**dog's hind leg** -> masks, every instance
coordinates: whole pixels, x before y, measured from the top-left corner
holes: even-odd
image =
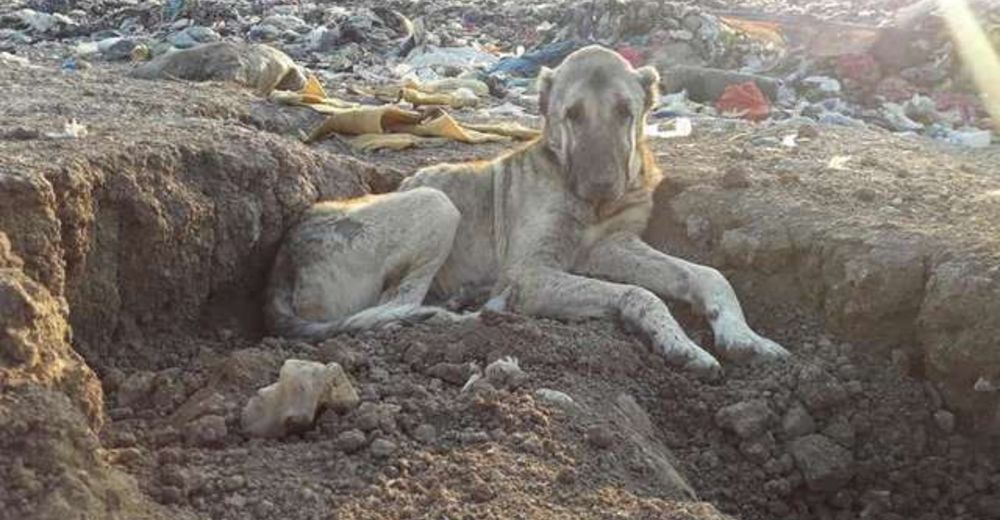
[[[637,236],[627,233],[620,233],[606,238],[594,246],[579,268],[582,273],[624,283],[642,286],[663,297],[677,299],[691,304],[696,312],[706,317],[714,333],[716,346],[722,355],[730,359],[758,358],[763,359],[774,359],[788,356],[789,352],[775,342],[755,333],[747,323],[734,290],[722,274],[715,269],[667,255],[646,244]]]
[[[321,338],[338,332],[363,330],[398,321],[419,320],[446,314],[445,310],[421,305],[437,272],[448,258],[460,218],[458,210],[442,192],[427,187],[408,191],[317,206],[290,235],[276,263],[268,312],[277,334],[311,338]]]

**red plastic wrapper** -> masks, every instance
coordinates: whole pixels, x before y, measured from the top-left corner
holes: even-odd
[[[744,118],[757,121],[766,118],[770,112],[770,104],[767,98],[754,81],[749,81],[744,83],[727,86],[716,103],[716,108],[722,113],[741,113]]]

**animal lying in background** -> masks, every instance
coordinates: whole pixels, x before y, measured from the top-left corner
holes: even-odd
[[[747,323],[732,287],[717,270],[666,255],[640,240],[652,208],[652,194],[661,177],[644,142],[645,117],[654,103],[659,77],[651,66],[636,69],[612,51],[592,45],[572,53],[556,70],[544,69],[540,76],[540,109],[546,120],[541,139],[492,161],[430,166],[407,178],[396,193],[315,204],[288,235],[279,252],[271,275],[266,314],[272,332],[289,337],[320,338],[340,332],[362,330],[398,320],[425,319],[464,320],[474,316],[423,305],[427,295],[446,298],[472,286],[491,286],[490,307],[536,316],[566,319],[616,316],[643,333],[670,363],[712,378],[722,373],[718,360],[689,339],[660,297],[684,300],[711,323],[718,353],[728,358],[779,358],[789,354],[780,345],[755,333]]]

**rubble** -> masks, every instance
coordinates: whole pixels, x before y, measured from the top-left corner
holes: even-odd
[[[402,99],[417,106],[429,103],[457,108],[498,106],[504,98],[534,110],[533,80],[542,66],[556,66],[568,53],[591,42],[613,47],[635,65],[655,65],[661,72],[664,93],[685,92],[689,102],[713,108],[720,102],[722,115],[778,120],[803,114],[821,124],[855,126],[878,125],[896,132],[914,132],[962,147],[990,146],[993,128],[969,81],[953,81],[963,67],[935,5],[923,0],[896,14],[883,6],[829,11],[821,4],[807,6],[812,16],[793,15],[760,6],[737,13],[672,2],[641,0],[623,6],[612,0],[596,0],[582,3],[562,0],[535,7],[502,2],[489,12],[463,5],[459,22],[447,14],[453,11],[420,5],[376,7],[270,3],[257,5],[245,0],[192,2],[174,1],[157,8],[151,5],[91,12],[86,9],[45,12],[19,6],[0,12],[0,51],[7,52],[32,42],[64,37],[76,62],[67,62],[67,70],[78,70],[87,55],[99,54],[109,61],[154,61],[133,71],[138,77],[236,81],[266,94],[276,89],[299,91],[308,73],[374,85],[451,80],[476,82],[475,97],[455,88],[445,98],[432,88],[401,91]],[[412,138],[365,138],[364,149],[397,148],[418,144]],[[766,111],[753,92],[729,93],[743,101],[722,98],[725,91],[752,81],[772,106]],[[996,13],[997,7],[980,1],[972,6],[981,13]],[[176,54],[177,50],[191,51],[208,46],[195,54]],[[913,99],[920,99],[919,114],[913,112]],[[701,114],[718,118],[713,109]]]
[[[850,452],[835,443],[823,435],[811,434],[792,441],[789,451],[794,459],[796,465],[802,473],[807,486],[814,491],[834,491],[844,486],[851,479],[853,472],[853,458]]]
[[[261,389],[247,403],[243,410],[241,419],[244,430],[249,435],[265,437],[280,437],[288,433],[305,430],[311,427],[319,410],[325,408],[344,411],[353,407],[359,402],[358,396],[340,365],[333,363],[325,365],[315,362],[289,359],[283,365],[277,382]]]

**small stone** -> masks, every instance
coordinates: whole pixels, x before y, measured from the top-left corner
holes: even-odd
[[[751,185],[749,175],[745,167],[739,165],[735,165],[727,169],[721,180],[722,187],[729,189],[737,189],[746,188]]]
[[[421,366],[430,352],[430,347],[426,344],[422,342],[414,342],[406,349],[403,356],[403,361],[413,367]]]
[[[118,392],[117,399],[119,406],[124,407],[129,407],[142,401],[147,398],[153,389],[155,378],[155,374],[148,371],[139,371],[127,377],[121,385]]]
[[[113,436],[113,446],[119,448],[133,447],[138,443],[137,438],[135,434],[129,431],[121,431]]]
[[[715,416],[715,424],[725,430],[731,431],[744,439],[755,437],[765,432],[776,417],[765,400],[749,400],[727,406],[719,410]]]
[[[588,428],[586,434],[586,439],[591,445],[600,449],[609,449],[615,442],[615,438],[614,434],[608,426],[603,424],[597,424]]]
[[[112,61],[129,60],[133,51],[140,43],[132,38],[116,38],[101,48],[102,56],[106,59]]]
[[[389,440],[383,438],[379,438],[372,442],[370,448],[372,455],[378,458],[387,458],[395,453],[397,449],[397,445]]]
[[[856,436],[855,428],[845,415],[838,415],[831,421],[823,431],[823,434],[845,447],[849,448],[854,445]]]
[[[745,441],[740,444],[740,451],[749,459],[757,464],[762,464],[766,461],[771,458],[771,454],[775,446],[775,442],[773,436],[767,431],[765,434],[753,439]]]
[[[217,446],[223,443],[228,431],[225,418],[218,415],[206,415],[190,422],[185,426],[184,433],[185,440],[188,444],[196,446]]]
[[[862,201],[867,202],[872,202],[877,198],[878,192],[871,188],[867,187],[857,188],[854,193],[857,198]]]
[[[160,488],[159,497],[160,502],[167,505],[172,504],[177,504],[182,502],[184,498],[184,494],[182,490],[175,486],[165,486]]]
[[[491,500],[495,497],[495,493],[488,484],[479,477],[475,477],[471,485],[470,494],[470,498],[477,503],[483,503]]]
[[[791,494],[792,488],[791,483],[785,479],[777,479],[766,482],[764,485],[764,490],[767,494],[780,497],[785,497]]]
[[[562,409],[565,410],[570,410],[575,407],[575,403],[569,395],[563,392],[546,388],[539,388],[534,393],[535,397],[542,401]]]
[[[797,134],[798,139],[815,139],[819,137],[819,131],[817,126],[812,124],[803,124],[798,127]]]
[[[425,371],[427,375],[434,377],[455,385],[464,385],[469,379],[475,371],[475,367],[470,363],[452,363],[442,362],[432,366]]]
[[[350,454],[358,452],[367,445],[367,439],[365,435],[361,430],[356,429],[352,429],[341,433],[336,438],[335,443],[338,448],[346,453]]]
[[[524,384],[527,380],[528,376],[519,366],[518,360],[513,357],[507,356],[496,360],[488,365],[485,370],[485,376],[488,382],[496,388],[501,389],[513,390],[518,388]]]
[[[281,34],[281,30],[272,25],[261,24],[263,25],[256,25],[251,28],[248,34],[248,39],[257,42],[271,42],[277,40]]]
[[[806,409],[798,403],[789,408],[782,420],[782,428],[786,436],[791,439],[814,433],[816,428],[815,421]]]
[[[246,479],[241,475],[233,475],[221,480],[220,487],[227,492],[234,492],[246,487]]]
[[[828,409],[845,401],[847,397],[847,392],[839,382],[830,374],[818,366],[814,365],[807,365],[801,369],[798,375],[798,382],[796,390],[797,397],[803,402],[810,411]]]
[[[950,434],[954,432],[955,426],[955,418],[954,414],[946,410],[942,409],[935,412],[933,416],[936,425],[944,434]]]
[[[421,424],[413,431],[413,437],[420,442],[424,444],[431,444],[437,439],[437,432],[435,427],[429,424]]]
[[[846,485],[853,475],[853,458],[850,452],[824,436],[817,434],[811,434],[792,441],[790,448],[790,452],[798,468],[802,473],[806,484],[813,491],[833,492]]]
[[[575,469],[571,468],[565,468],[558,473],[556,479],[560,484],[569,485],[574,484],[577,480],[577,473]]]
[[[193,26],[185,29],[168,37],[168,41],[175,47],[182,49],[191,48],[202,44],[220,41],[221,37],[217,32],[210,28],[201,26]]]

